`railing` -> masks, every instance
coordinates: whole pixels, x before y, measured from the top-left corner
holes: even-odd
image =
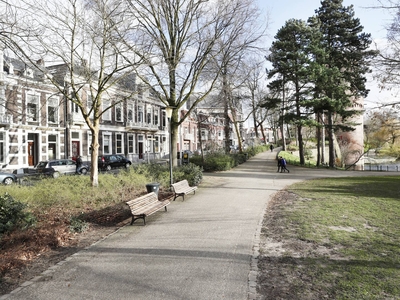
[[[1,124],[5,125],[3,124],[9,125],[13,123],[13,116],[8,114],[0,114],[0,124]]]
[[[155,130],[155,131],[159,129],[158,125],[146,123],[144,122],[127,122],[126,125],[127,128],[134,129],[140,129]]]

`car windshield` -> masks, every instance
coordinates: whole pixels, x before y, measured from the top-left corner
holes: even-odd
[[[47,164],[47,162],[45,161],[41,162],[39,162],[37,166],[37,168],[45,168]]]

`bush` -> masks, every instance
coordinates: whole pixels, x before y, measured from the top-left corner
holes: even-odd
[[[152,181],[160,183],[161,186],[169,187],[170,180],[169,165],[155,164],[142,164],[138,165],[134,165],[131,169],[131,172],[144,175]],[[202,173],[202,168],[190,162],[189,164],[176,167],[173,168],[173,178],[175,182],[180,181],[184,179],[188,180],[189,185],[197,185],[201,182],[203,174]]]
[[[257,154],[262,152],[269,151],[268,145],[257,145],[259,146],[250,147],[241,153],[230,154],[226,154],[222,152],[213,152],[208,154],[204,156],[204,163],[201,156],[194,156],[190,159],[191,163],[192,163],[203,168],[203,170],[208,172],[219,171],[223,171],[228,170],[241,164],[251,157]]]
[[[30,213],[24,212],[26,206],[25,204],[15,200],[13,198],[10,194],[6,193],[2,196],[0,196],[0,234],[8,233],[17,228],[21,228],[26,227],[31,225],[36,221]]]

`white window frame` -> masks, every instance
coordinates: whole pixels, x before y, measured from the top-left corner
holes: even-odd
[[[158,136],[154,136],[154,143],[153,141],[154,151],[156,153],[160,153],[160,137]]]
[[[109,121],[111,121],[111,109],[109,109],[105,112],[104,113],[105,110],[106,109],[111,106],[111,101],[109,100],[103,100],[102,107],[102,111],[104,112],[102,115],[102,120]]]
[[[47,122],[50,124],[57,124],[59,119],[59,98],[57,97],[49,97],[47,101]],[[50,109],[52,108],[55,110],[52,112],[54,115],[54,120],[50,120],[50,115],[51,117]]]
[[[2,131],[0,133],[0,163],[4,163],[5,162],[6,154],[6,146],[5,148],[6,142],[6,132]]]
[[[39,104],[40,98],[38,94],[27,94],[26,97],[27,97],[26,102],[26,111],[27,121],[30,122],[39,122],[40,118],[40,113]],[[33,107],[35,110],[32,114],[31,110],[33,110]],[[35,105],[35,107],[32,106],[30,109],[30,105]]]
[[[146,118],[145,123],[150,124],[152,124],[152,107],[150,106],[148,106],[146,110]]]
[[[87,132],[87,142],[88,140],[87,149],[87,153],[89,153],[90,154],[92,149],[91,148],[92,140],[92,136],[91,132]]]
[[[128,134],[127,136],[128,150],[128,154],[134,154],[135,152],[135,135],[133,134]]]
[[[157,107],[154,111],[154,117],[153,115],[154,121],[154,125],[159,125],[159,110]]]
[[[127,107],[127,121],[130,122],[134,122],[135,120],[135,116],[134,112],[135,114],[134,103],[132,102],[128,102]]]
[[[123,154],[124,150],[124,146],[123,133],[116,133],[115,136],[115,153],[118,154]],[[120,145],[117,144],[120,143]]]
[[[89,112],[93,107],[93,100],[91,95],[88,91],[86,97],[87,97],[86,101],[86,105],[87,113],[89,113]],[[90,113],[89,118],[94,119],[94,110],[92,110],[91,115]]]
[[[102,151],[104,155],[111,154],[112,154],[112,137],[111,133],[103,133],[102,141],[103,139],[102,147]]]
[[[138,123],[144,123],[144,106],[142,105],[138,105],[138,113],[137,117]]]
[[[115,121],[118,122],[122,122],[123,120],[123,103],[121,102],[115,105]]]

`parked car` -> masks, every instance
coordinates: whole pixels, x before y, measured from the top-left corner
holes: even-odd
[[[108,171],[114,168],[119,168],[123,167],[128,168],[131,166],[132,162],[122,155],[119,155],[113,154],[111,155],[103,155],[98,157],[98,168],[101,170],[106,170]]]
[[[17,180],[17,178],[15,174],[10,173],[0,172],[0,182],[6,185],[9,185],[16,182]]]
[[[38,173],[45,175],[49,175],[55,178],[59,177],[60,175],[71,174],[80,174],[84,175],[87,174],[89,167],[84,164],[76,171],[76,162],[72,160],[68,159],[60,159],[56,160],[43,161],[39,162],[35,168]]]

